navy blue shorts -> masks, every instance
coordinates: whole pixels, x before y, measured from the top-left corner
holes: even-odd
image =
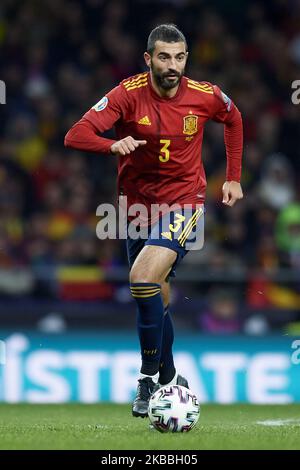
[[[127,234],[127,253],[130,270],[138,255],[144,246],[149,245],[163,246],[177,252],[177,257],[168,276],[169,277],[175,277],[176,273],[176,268],[185,255],[191,250],[198,250],[203,247],[204,239],[204,205],[199,206],[197,209],[189,209],[183,208],[168,213],[160,217],[157,223],[143,228],[143,236],[136,238],[130,237],[130,229]]]

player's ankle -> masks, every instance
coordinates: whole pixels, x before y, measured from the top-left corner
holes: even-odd
[[[162,379],[163,378],[159,378],[159,383],[161,386],[165,386],[176,385],[177,381],[178,374],[176,370],[175,371],[174,375],[172,379],[168,381],[167,382]]]

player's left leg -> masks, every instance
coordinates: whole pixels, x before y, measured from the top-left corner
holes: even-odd
[[[174,328],[169,306],[170,302],[170,282],[168,278],[161,284],[161,290],[164,307],[164,313],[163,326],[162,339],[161,354],[159,370],[158,386],[169,385],[182,385],[188,388],[188,381],[183,377],[177,373],[175,368],[172,348],[174,341]]]
[[[174,340],[174,329],[173,322],[171,317],[169,303],[170,305],[170,284],[169,280],[164,280],[161,286],[161,291],[163,300],[164,308],[162,339],[161,353],[159,369],[159,383],[164,384],[169,383],[175,376],[176,372],[174,364],[172,348]]]

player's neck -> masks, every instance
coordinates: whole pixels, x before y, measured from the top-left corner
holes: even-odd
[[[153,77],[151,73],[150,74],[151,78],[151,82],[152,86],[155,91],[160,97],[167,98],[173,98],[176,94],[179,87],[180,83],[175,87],[171,89],[167,90],[164,89],[158,86]]]

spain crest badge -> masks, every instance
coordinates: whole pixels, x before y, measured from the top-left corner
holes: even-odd
[[[183,117],[184,124],[183,129],[183,133],[187,135],[192,135],[196,133],[198,129],[197,126],[198,116],[191,114],[188,115]]]

